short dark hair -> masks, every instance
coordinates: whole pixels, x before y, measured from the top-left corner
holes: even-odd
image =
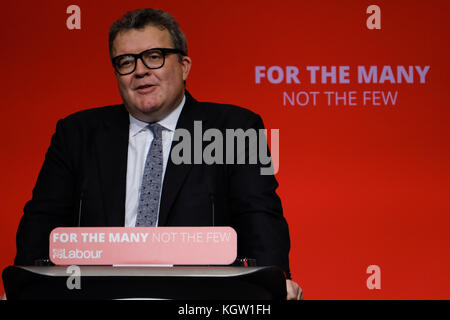
[[[185,35],[179,27],[178,22],[168,13],[158,9],[145,8],[147,9],[139,9],[128,12],[120,19],[116,21],[111,25],[109,33],[109,49],[110,57],[112,58],[113,43],[119,32],[135,29],[142,29],[148,26],[154,26],[167,29],[170,34],[174,48],[181,50],[185,56],[187,53],[187,43]],[[181,59],[180,54],[179,57]]]

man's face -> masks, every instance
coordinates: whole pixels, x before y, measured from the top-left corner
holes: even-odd
[[[136,62],[136,70],[132,73],[128,75],[119,75],[116,71],[116,76],[120,93],[124,103],[129,113],[139,120],[147,122],[155,122],[164,118],[181,103],[184,93],[184,82],[187,78],[191,65],[191,61],[189,57],[185,56],[180,62],[177,54],[168,54],[165,58],[165,62],[162,68],[156,69],[148,69],[139,58]],[[148,26],[142,29],[134,29],[121,32],[118,34],[113,43],[113,57],[128,53],[137,54],[145,50],[155,48],[174,48],[170,35],[167,29],[163,29],[153,26]]]

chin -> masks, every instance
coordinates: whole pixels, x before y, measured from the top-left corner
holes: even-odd
[[[158,103],[155,101],[148,101],[138,104],[136,104],[136,109],[145,114],[152,113],[160,109],[160,103]]]
[[[151,104],[153,105],[139,106],[136,108],[138,113],[140,114],[142,119],[147,122],[150,122],[159,121],[159,114],[161,113],[162,109],[160,105],[155,105]]]
[[[145,114],[149,113],[153,113],[160,109],[158,105],[146,105],[148,106],[143,106],[138,108],[141,112]]]

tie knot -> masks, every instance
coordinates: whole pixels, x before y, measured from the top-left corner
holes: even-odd
[[[163,129],[165,129],[164,127],[157,123],[153,123],[148,125],[149,130],[153,133],[155,139],[161,139],[161,133]]]

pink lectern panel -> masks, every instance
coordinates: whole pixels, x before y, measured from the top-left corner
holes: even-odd
[[[194,265],[211,264],[226,265],[234,262],[237,254],[237,233],[230,227],[138,227],[134,228],[122,227],[84,227],[80,228],[55,228],[50,235],[50,260],[57,265],[69,265],[73,264],[82,265]]]

